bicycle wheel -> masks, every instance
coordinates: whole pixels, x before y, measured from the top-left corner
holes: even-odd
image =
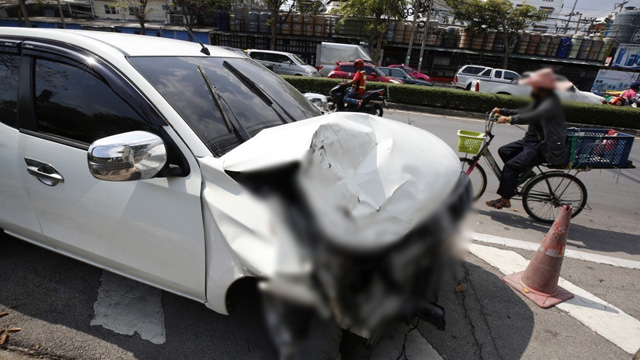
[[[473,170],[469,175],[469,178],[471,182],[473,191],[473,200],[476,201],[482,196],[486,189],[487,183],[487,178],[485,170],[477,163]],[[465,173],[470,167],[473,163],[472,159],[466,158],[460,158],[462,169]]]
[[[563,205],[571,205],[573,209],[572,217],[577,216],[585,207],[587,200],[587,190],[584,184],[575,176],[564,173],[556,173],[544,174],[535,178],[525,185],[522,194],[522,200],[524,208],[528,215],[541,222],[551,223],[555,220]]]

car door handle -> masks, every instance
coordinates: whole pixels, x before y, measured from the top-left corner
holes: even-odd
[[[62,175],[51,165],[46,163],[41,162],[37,160],[25,157],[25,161],[27,165],[27,169],[28,173],[34,176],[42,183],[49,186],[55,186],[59,183],[63,183],[64,179]]]

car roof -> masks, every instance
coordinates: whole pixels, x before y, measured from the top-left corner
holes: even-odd
[[[246,50],[249,52],[261,52],[265,53],[282,54],[293,54],[289,52],[280,51],[268,50],[255,49]]]
[[[201,47],[197,42],[193,42],[150,36],[97,31],[77,30],[53,29],[23,28],[4,27],[0,29],[0,36],[7,36],[30,39],[57,41],[81,47],[94,52],[104,49],[115,49],[126,56],[207,56],[200,52]],[[240,57],[240,55],[220,47],[208,46],[212,56],[225,57]]]

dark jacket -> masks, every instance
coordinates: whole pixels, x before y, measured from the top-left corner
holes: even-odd
[[[549,163],[555,165],[566,163],[568,147],[566,143],[567,135],[565,119],[560,100],[555,93],[552,93],[544,99],[534,101],[530,106],[522,110],[504,109],[500,109],[500,114],[504,116],[512,116],[511,124],[525,124],[529,126],[524,138],[528,142],[541,142],[540,152]]]

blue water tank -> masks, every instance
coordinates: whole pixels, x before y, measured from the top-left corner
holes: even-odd
[[[571,47],[571,37],[569,36],[563,36],[560,40],[556,54],[556,57],[561,58],[567,58],[569,54]]]

